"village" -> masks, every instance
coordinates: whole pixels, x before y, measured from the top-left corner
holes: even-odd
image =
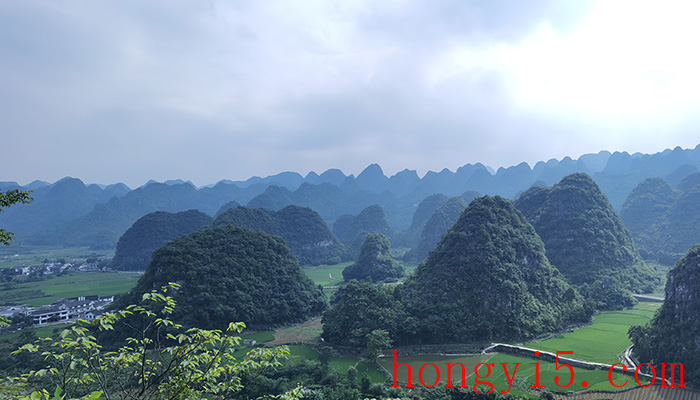
[[[113,302],[115,296],[86,295],[77,297],[67,298],[57,300],[51,304],[33,307],[21,304],[16,304],[0,306],[0,317],[6,317],[13,322],[10,326],[3,328],[2,332],[18,331],[27,328],[43,326],[60,323],[69,323],[82,319],[90,321],[100,316],[109,304]],[[66,273],[86,273],[105,272],[104,263],[94,261],[81,263],[46,262],[42,265],[34,266],[21,266],[2,269],[2,280],[9,283],[16,278],[23,279],[49,279]]]
[[[102,296],[92,295],[58,300],[52,304],[36,307],[30,307],[22,305],[8,306],[0,307],[0,316],[9,318],[14,321],[21,320],[21,323],[14,323],[5,330],[13,331],[20,330],[25,327],[34,326],[42,326],[54,323],[62,323],[73,322],[80,319],[91,321],[98,317],[103,313],[107,306],[113,302],[114,296]],[[19,316],[24,316],[28,318],[16,318]],[[28,323],[31,317],[31,324]]]

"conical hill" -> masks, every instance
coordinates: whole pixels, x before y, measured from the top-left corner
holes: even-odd
[[[522,339],[557,330],[574,320],[586,320],[589,316],[584,310],[580,296],[547,260],[543,244],[533,228],[511,202],[500,197],[486,196],[473,201],[437,245],[406,285],[404,296],[408,311],[418,319],[417,342],[467,342]]]

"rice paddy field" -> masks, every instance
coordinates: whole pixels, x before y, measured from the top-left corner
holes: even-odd
[[[525,347],[556,353],[556,351],[572,351],[575,353],[567,357],[590,361],[611,364],[618,362],[617,356],[632,344],[627,335],[630,325],[645,325],[662,303],[640,302],[634,308],[627,310],[602,312],[594,317],[594,322],[573,332],[563,334],[551,339],[540,342],[528,343]]]

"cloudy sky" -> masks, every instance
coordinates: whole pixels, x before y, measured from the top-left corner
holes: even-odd
[[[377,161],[388,176],[406,168],[424,172],[481,162],[494,168],[607,150],[652,153],[671,147],[695,147],[700,141],[700,54],[698,50],[700,3],[692,1],[481,0],[381,1],[220,1],[122,0],[116,1],[0,0],[0,180],[13,180],[24,184],[36,179],[53,181],[67,175],[98,183],[124,182],[133,187],[151,180],[183,178],[201,186],[223,179],[238,180],[290,170],[304,173],[335,168],[355,174]]]

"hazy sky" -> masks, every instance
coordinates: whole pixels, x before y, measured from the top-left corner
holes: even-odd
[[[669,147],[695,147],[700,141],[700,54],[698,48],[700,1],[658,1],[509,0],[352,1],[171,1],[62,1],[0,0],[0,180],[14,180],[24,184],[36,179],[53,181],[67,175],[98,183],[124,182],[133,187],[152,180],[183,178],[201,186],[223,179],[235,180],[292,170],[302,173],[337,168],[356,175],[370,163],[379,162],[388,176],[408,167],[423,173],[480,162],[495,168],[605,150],[654,153]]]

